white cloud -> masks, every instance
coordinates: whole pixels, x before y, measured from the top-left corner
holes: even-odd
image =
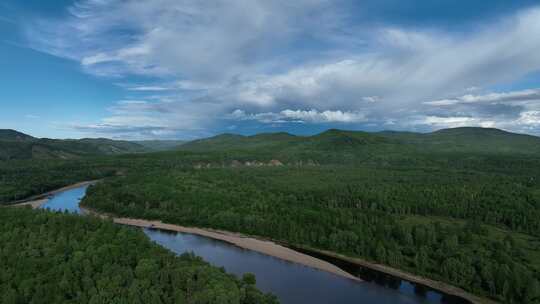
[[[509,102],[532,101],[540,101],[540,89],[529,89],[527,90],[515,91],[511,92],[499,93],[491,93],[483,95],[472,95],[470,94],[459,97],[452,99],[446,99],[438,100],[434,101],[424,102],[424,104],[435,106],[445,106],[459,104],[491,102],[491,103],[502,102]]]
[[[432,106],[446,106],[459,104],[461,101],[458,99],[443,99],[439,100],[431,101],[428,102],[424,102],[424,104]]]
[[[480,87],[473,86],[466,88],[465,92],[466,91],[468,92],[472,92],[479,91],[481,88]]]
[[[522,112],[518,121],[518,124],[531,127],[540,127],[540,111],[525,111],[527,112]]]
[[[346,112],[338,110],[336,111],[330,111],[328,110],[320,112],[312,109],[308,111],[300,110],[285,110],[280,113],[288,118],[295,119],[307,122],[316,123],[328,123],[332,122],[347,123],[355,123],[362,122],[366,121],[366,117],[363,113],[355,112]]]
[[[480,119],[471,117],[446,117],[432,116],[428,116],[416,122],[418,124],[424,124],[434,126],[438,128],[450,128],[470,126],[476,126],[488,128],[494,127],[497,123],[495,121],[485,120]]]
[[[222,85],[218,84],[214,84],[195,81],[184,80],[180,80],[175,83],[175,87],[178,89],[183,90],[210,90],[222,88]]]
[[[367,97],[362,97],[362,99],[363,101],[371,103],[380,101],[381,99],[380,97],[376,96],[365,96]]]
[[[383,102],[378,103],[384,110],[399,107],[420,108],[420,101],[470,88],[470,83],[478,83],[484,87],[517,79],[531,72],[540,70],[540,40],[529,37],[540,36],[540,10],[535,9],[508,19],[500,25],[494,25],[482,31],[460,36],[443,33],[417,32],[404,29],[383,29],[376,32],[380,35],[378,40],[372,44],[372,51],[349,56],[338,61],[293,67],[285,73],[257,78],[249,88],[249,92],[256,92],[267,100],[285,100],[306,107],[325,107],[359,108],[363,106],[358,101],[358,96],[380,96]],[[474,95],[466,95],[463,100],[472,102]],[[438,104],[451,103],[448,99]],[[500,96],[491,96],[494,100]]]
[[[316,124],[321,123],[358,123],[367,121],[366,117],[363,113],[342,111],[339,110],[333,111],[328,110],[320,112],[314,109],[308,110],[293,110],[287,109],[277,113],[270,112],[249,114],[242,110],[238,109],[228,115],[227,118],[235,120],[254,120],[265,123],[280,123],[291,122],[314,123]]]
[[[42,20],[27,28],[27,33],[33,47],[49,53],[79,61],[85,70],[100,76],[125,77],[136,75],[152,78],[151,85],[132,85],[125,88],[133,94],[153,91],[167,93],[156,98],[159,102],[135,104],[118,104],[111,108],[112,116],[102,121],[108,125],[142,124],[171,129],[208,128],[237,108],[243,110],[243,118],[263,122],[301,121],[308,123],[361,123],[390,122],[395,126],[411,124],[411,120],[421,125],[438,126],[474,125],[520,127],[527,125],[535,126],[534,102],[540,96],[539,89],[502,93],[477,94],[481,89],[518,80],[540,69],[540,38],[540,8],[532,8],[465,32],[446,32],[436,28],[422,29],[379,25],[366,28],[351,23],[351,16],[334,1],[321,0],[277,1],[251,0],[183,0],[138,1],[134,0],[89,0],[79,2],[71,10],[71,17],[64,20]],[[493,108],[489,103],[512,103],[512,107]]]
[[[139,86],[135,87],[131,87],[127,89],[130,91],[165,91],[170,90],[170,88],[159,86]]]
[[[328,0],[271,1],[255,0],[212,1],[208,0],[190,1],[164,0],[152,1],[88,0],[79,2],[70,9],[71,18],[57,22],[42,21],[28,30],[36,47],[58,55],[77,59],[90,70],[100,75],[111,72],[103,64],[115,64],[114,73],[132,73],[146,75],[184,75],[192,80],[225,79],[254,68],[253,63],[261,61],[251,58],[258,53],[263,54],[269,50],[275,51],[275,47],[303,33],[313,25],[322,31],[324,27],[311,17],[315,14],[331,25],[335,9],[328,9]],[[119,32],[124,34],[113,35]]]

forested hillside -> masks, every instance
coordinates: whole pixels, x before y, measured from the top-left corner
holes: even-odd
[[[25,159],[68,159],[79,158],[83,156],[112,155],[128,153],[147,152],[150,150],[139,144],[131,142],[106,139],[91,139],[69,140],[47,139],[40,139],[12,130],[0,130],[0,160]]]
[[[339,156],[346,156],[351,161],[363,161],[368,156],[384,159],[401,158],[405,153],[414,156],[422,156],[435,153],[462,153],[538,155],[540,151],[540,137],[510,133],[498,129],[476,128],[456,128],[440,130],[432,133],[421,133],[388,131],[373,133],[358,131],[348,131],[332,129],[313,136],[296,136],[286,133],[274,133],[245,136],[230,134],[225,134],[210,138],[193,141],[178,147],[182,151],[210,152],[223,151],[247,152],[263,156],[269,155],[280,156],[284,159],[300,159],[308,157],[326,163],[339,161]]]
[[[323,166],[308,168],[242,168],[142,171],[123,177],[118,177],[90,188],[82,204],[96,209],[128,217],[155,219],[185,225],[216,228],[263,236],[295,244],[333,251],[381,263],[456,285],[477,294],[487,296],[508,303],[532,303],[540,301],[540,227],[537,220],[540,215],[540,186],[538,182],[531,183],[527,174],[540,171],[497,173],[421,168],[382,169]],[[540,170],[538,163],[533,170]]]
[[[12,130],[0,130],[0,160],[21,159],[70,159],[89,156],[116,155],[130,153],[165,151],[173,150],[222,155],[233,151],[236,156],[242,158],[269,159],[276,158],[284,162],[302,162],[311,161],[321,163],[361,163],[372,161],[403,159],[403,154],[425,158],[434,153],[462,153],[538,155],[540,151],[540,138],[534,136],[515,134],[495,129],[471,128],[455,128],[442,130],[428,134],[405,132],[388,132],[371,133],[356,131],[331,130],[312,136],[297,136],[286,133],[273,133],[244,136],[232,134],[224,134],[209,138],[189,142],[179,141],[139,141],[133,142],[104,139],[88,139],[72,140],[40,139]]]
[[[0,213],[0,304],[75,303],[213,303],[278,303],[273,296],[263,294],[256,289],[250,278],[240,280],[190,254],[185,254],[179,257],[148,240],[142,231],[123,227],[98,219],[65,214],[58,214],[21,208],[1,208]]]
[[[332,130],[310,137],[294,136],[286,133],[262,134],[248,137],[230,134],[184,144],[179,151],[134,154],[70,160],[24,161],[0,161],[0,202],[7,202],[81,180],[103,178],[103,182],[90,189],[82,204],[118,215],[162,220],[170,223],[216,228],[263,236],[298,245],[333,251],[387,265],[455,285],[474,293],[508,303],[540,303],[540,168],[540,138],[492,129],[458,128],[426,134],[395,132],[370,133]]]
[[[116,174],[120,169],[119,163],[113,159],[86,158],[74,160],[59,160],[55,159],[43,160],[22,160],[0,161],[0,205],[19,200],[60,188],[64,186],[83,181],[99,179]]]
[[[133,141],[133,142],[142,146],[148,149],[155,152],[160,151],[164,151],[173,150],[186,143],[186,141],[180,140],[143,140],[139,141]]]

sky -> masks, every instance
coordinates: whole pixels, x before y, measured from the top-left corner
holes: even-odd
[[[124,139],[194,139],[224,133],[254,134],[264,132],[287,132],[304,135],[317,133],[330,128],[371,131],[396,130],[427,132],[443,128],[470,126],[493,127],[515,132],[540,135],[540,4],[536,1],[479,0],[475,1],[436,0],[331,0],[57,0],[0,0],[0,128],[16,129],[40,137],[63,138],[101,137]]]

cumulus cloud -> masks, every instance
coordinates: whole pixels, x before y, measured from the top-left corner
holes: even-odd
[[[484,120],[479,118],[469,117],[458,117],[460,116],[452,117],[427,116],[415,122],[417,124],[423,125],[422,124],[434,126],[440,128],[450,128],[470,126],[489,127],[493,127],[496,125],[496,121]]]
[[[431,115],[427,115],[416,121],[417,123],[441,127],[455,127],[468,125],[475,126],[504,128],[509,130],[535,134],[539,133],[540,119],[538,115],[540,111],[540,89],[530,89],[526,90],[503,92],[496,92],[474,95],[470,94],[464,95],[458,97],[425,102],[425,104],[431,107]]]
[[[152,85],[137,84],[126,87],[128,93],[160,92],[155,103],[145,96],[146,103],[120,103],[110,108],[111,116],[103,119],[102,126],[145,126],[178,130],[209,129],[221,119],[251,120],[263,123],[289,121],[309,123],[365,123],[408,127],[412,123],[437,127],[471,125],[503,127],[513,129],[533,128],[528,132],[538,132],[536,101],[540,95],[538,89],[501,93],[485,91],[479,94],[483,89],[518,80],[540,69],[540,34],[540,8],[531,8],[464,32],[450,32],[435,28],[424,29],[390,26],[383,23],[368,26],[353,22],[344,0],[336,1],[318,0],[282,1],[245,0],[195,1],[162,0],[154,1],[87,0],[77,2],[70,10],[70,17],[60,20],[37,20],[26,28],[31,47],[54,55],[77,60],[87,72],[100,76],[128,78],[135,75],[152,78]]]
[[[518,114],[518,116],[510,119],[502,119],[496,116],[475,116],[424,116],[412,118],[408,124],[409,127],[414,126],[427,126],[438,129],[441,128],[449,128],[473,126],[488,128],[500,128],[517,132],[537,134],[540,127],[540,111],[525,111]]]
[[[358,123],[367,121],[365,114],[359,112],[335,111],[328,110],[320,112],[314,109],[308,110],[293,110],[287,109],[277,113],[270,112],[250,114],[242,110],[238,109],[228,115],[227,118],[235,120],[254,120],[265,123],[284,123],[288,122],[307,123]]]
[[[526,111],[521,113],[519,118],[518,120],[518,124],[526,128],[531,128],[529,129],[540,127],[540,111]]]

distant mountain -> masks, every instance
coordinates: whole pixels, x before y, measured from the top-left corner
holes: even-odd
[[[133,141],[133,142],[142,146],[152,151],[164,151],[173,150],[178,147],[186,143],[188,141],[180,140],[143,140],[141,141]]]
[[[382,137],[375,134],[359,131],[347,131],[335,129],[331,129],[324,132],[307,138],[308,141],[315,142],[319,147],[323,148],[332,149],[348,147],[351,148],[367,145],[374,145],[387,143],[390,141]]]
[[[41,139],[13,130],[0,130],[0,160],[19,159],[67,159],[85,156],[112,155],[128,153],[137,153],[150,151],[143,146],[133,142],[112,140],[108,139],[85,139],[75,140]]]
[[[33,140],[35,139],[35,138],[29,135],[10,129],[0,129],[0,140],[24,141]]]
[[[297,136],[286,133],[270,133],[251,136],[245,136],[233,134],[224,134],[209,138],[189,142],[179,147],[179,150],[186,151],[208,152],[213,151],[249,151],[260,154],[284,155],[288,153],[297,154],[302,154],[307,157],[311,155],[339,157],[334,152],[340,152],[358,157],[399,154],[415,151],[415,154],[456,152],[463,153],[482,153],[486,154],[501,153],[536,154],[540,153],[540,137],[512,133],[496,129],[471,127],[461,128],[445,129],[430,133],[423,133],[387,131],[373,133],[332,129],[313,136]]]
[[[266,133],[249,136],[245,136],[234,134],[224,134],[209,138],[192,141],[185,144],[179,147],[180,150],[189,151],[218,151],[272,148],[281,149],[288,149],[293,147],[306,149],[325,150],[348,149],[371,144],[382,144],[391,141],[384,137],[371,133],[355,131],[347,131],[332,129],[313,136],[297,136],[287,133]]]
[[[331,129],[313,136],[297,136],[287,133],[266,133],[249,136],[233,134],[223,134],[209,138],[189,142],[177,141],[141,141],[135,142],[114,140],[101,138],[97,139],[64,140],[52,139],[39,139],[14,130],[0,130],[0,160],[13,159],[66,159],[87,156],[112,155],[172,150],[205,153],[219,154],[223,157],[237,157],[241,160],[270,160],[274,159],[291,162],[312,160],[323,162],[342,163],[406,159],[413,162],[420,157],[428,157],[432,154],[451,153],[500,154],[532,155],[540,157],[540,137],[512,133],[497,129],[468,127],[462,128],[444,129],[430,133],[387,131],[373,133],[358,131],[350,131]]]
[[[220,151],[252,149],[264,149],[273,146],[286,144],[294,142],[301,138],[287,133],[266,133],[250,136],[245,136],[234,134],[225,133],[214,137],[197,140],[186,143],[178,147],[179,150],[188,151],[208,152],[211,151]]]
[[[493,128],[461,127],[459,128],[442,129],[431,133],[426,134],[407,132],[395,132],[387,131],[378,133],[379,135],[405,143],[412,144],[433,150],[448,152],[471,152],[492,154],[493,153],[508,153],[531,154],[536,154],[540,153],[540,137],[513,133]]]

